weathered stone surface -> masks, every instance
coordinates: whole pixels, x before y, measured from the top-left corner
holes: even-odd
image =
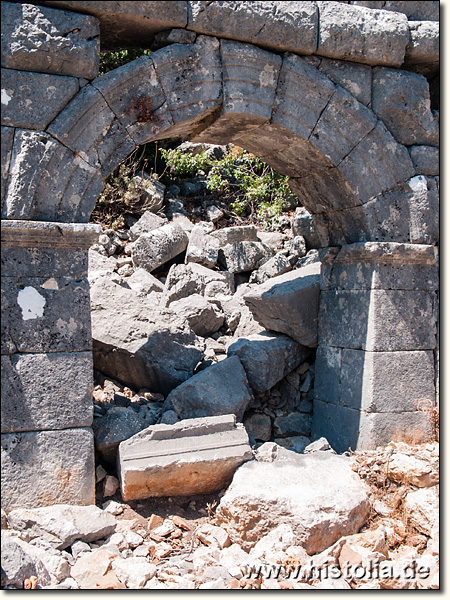
[[[310,353],[310,349],[297,343],[291,338],[286,335],[266,331],[258,334],[254,334],[239,339],[228,347],[227,356],[237,355],[243,364],[250,385],[254,391],[263,392],[268,390],[305,360]]]
[[[89,248],[88,259],[88,280],[91,285],[99,278],[106,276],[111,276],[116,267],[116,258],[105,256],[93,248]]]
[[[106,538],[114,532],[117,523],[113,516],[94,505],[84,506],[74,506],[66,504],[56,504],[52,506],[30,509],[14,509],[8,515],[8,519],[12,528],[18,531],[26,531],[31,538],[39,536],[44,532],[55,537],[50,541],[51,545],[60,550],[68,547],[76,540],[91,542]]]
[[[220,248],[222,248],[228,245],[246,241],[259,242],[257,228],[253,225],[246,225],[244,226],[228,227],[217,230],[211,233],[211,237],[217,240]]]
[[[78,91],[79,87],[78,79],[70,77],[5,69],[2,69],[2,125],[31,129],[44,130],[47,126]]]
[[[235,414],[237,421],[242,421],[242,417],[252,398],[252,393],[247,380],[246,374],[241,362],[237,356],[232,356],[203,370],[198,373],[172,391],[167,398],[165,407],[173,409],[181,419],[205,417],[229,414]]]
[[[105,415],[94,419],[93,426],[95,446],[102,458],[111,464],[115,465],[118,446],[122,441],[131,437],[148,426],[148,423],[137,414],[133,409],[119,406],[115,406],[110,408]]]
[[[166,224],[167,224],[167,219],[156,214],[148,209],[130,229],[130,240],[133,241],[137,239],[141,235],[153,231]],[[164,193],[162,193],[162,200],[164,197]]]
[[[77,559],[76,563],[72,566],[70,574],[81,589],[111,589],[111,574],[113,573],[110,569],[111,562],[114,560],[115,555],[107,550],[102,550],[101,548],[91,552],[90,550],[80,555]],[[114,584],[113,589],[117,588]]]
[[[284,248],[284,244],[289,240],[289,236],[287,234],[274,231],[275,232],[265,231],[258,231],[257,234],[258,239],[274,253],[276,253]]]
[[[7,585],[15,586],[18,589],[23,589],[24,582],[32,576],[36,577],[39,576],[39,585],[48,585],[52,582],[50,576],[41,561],[35,559],[32,554],[28,553],[20,543],[14,539],[1,536],[1,542],[2,568],[1,575],[1,582],[2,588]],[[28,544],[22,544],[27,548]]]
[[[428,21],[413,21],[409,22],[410,36],[406,51],[404,66],[427,77],[431,77],[439,71],[439,23]]]
[[[315,51],[317,38],[317,9],[314,3],[306,2],[299,2],[293,3],[275,2],[273,6],[269,6],[256,2],[248,2],[237,5],[233,2],[227,1],[207,4],[195,1],[188,3],[189,16],[188,29],[201,33],[246,41],[265,47],[281,50],[295,51],[304,54],[310,54]]]
[[[186,321],[179,319],[172,311],[158,311],[150,298],[137,296],[134,292],[105,279],[96,281],[91,290],[91,309],[94,364],[95,368],[107,375],[137,389],[150,388],[154,391],[166,394],[172,389],[190,377],[201,356],[200,343]]]
[[[40,277],[2,277],[2,333],[3,345],[9,340],[13,343],[17,351],[25,353],[30,352],[36,353],[73,351],[86,351],[91,349],[91,337],[89,307],[89,285],[86,279],[77,280],[67,277],[50,278]]]
[[[295,543],[304,547],[308,554],[314,554],[328,547],[341,536],[357,532],[368,516],[369,506],[366,486],[356,477],[351,469],[348,458],[325,452],[301,455],[284,449],[273,462],[249,462],[238,469],[229,488],[221,500],[217,512],[219,523],[225,526],[233,543],[239,543],[244,550],[252,548],[258,540],[282,522],[291,526],[295,536]]]
[[[205,297],[198,294],[193,294],[188,297],[172,302],[169,309],[173,311],[181,318],[186,319],[196,335],[206,337],[219,330],[224,322],[224,315],[216,305],[206,299]]]
[[[2,434],[1,438],[2,448],[2,506],[7,511],[17,508],[46,506],[61,503],[68,503],[84,505],[93,504],[95,500],[95,484],[93,436],[91,428],[76,428],[57,431],[42,431]]]
[[[118,558],[112,562],[112,568],[121,582],[125,584],[128,589],[142,589],[147,581],[151,579],[156,573],[156,566],[148,562],[147,558],[141,557],[132,557],[130,558]]]
[[[323,232],[317,227],[314,216],[309,213],[304,207],[297,207],[292,224],[292,229],[294,236],[302,236],[305,240],[307,250],[324,247],[328,245],[328,234],[323,235]]]
[[[324,110],[311,134],[309,139],[314,146],[329,158],[336,165],[377,125],[377,117],[372,111],[354,97],[342,87],[337,86],[335,92]]]
[[[337,291],[322,291],[319,324],[319,344],[324,345],[376,351],[423,350],[434,349],[436,345],[436,318],[433,306],[433,295],[425,291],[399,290],[335,290]]]
[[[160,131],[173,125],[173,119],[165,103],[165,96],[158,81],[154,65],[149,56],[144,56],[100,76],[91,83],[101,94],[110,108],[125,128],[127,132],[136,144],[144,143],[151,138],[158,138]]]
[[[409,492],[405,499],[405,508],[409,524],[416,528],[420,532],[428,536],[432,536],[433,528],[439,523],[439,490],[438,486],[428,488]]]
[[[251,274],[249,282],[252,283],[263,283],[272,277],[281,275],[292,270],[293,267],[290,260],[281,252],[270,258],[261,266]]]
[[[430,109],[430,99],[428,81],[421,75],[406,71],[376,67],[373,72],[372,108],[394,136],[397,141],[408,146],[422,144],[426,145],[439,146],[439,126]]]
[[[433,353],[429,351],[395,352],[367,352],[342,348],[321,347],[317,349],[316,362],[315,396],[319,399],[366,412],[388,412],[392,413],[411,412],[434,402],[435,389],[434,382],[434,362]]]
[[[130,289],[138,293],[145,294],[149,294],[152,292],[162,293],[164,287],[161,282],[144,268],[137,268],[127,279],[126,281]]]
[[[371,103],[372,74],[370,66],[353,62],[337,60],[321,57],[318,66],[319,70],[329,77],[331,81],[345,89],[361,103],[367,106]]]
[[[183,420],[174,425],[156,425],[138,434],[121,444],[119,448],[120,477],[124,501],[155,496],[187,495],[217,491],[229,483],[237,467],[252,457],[245,428],[240,424],[236,424],[234,415]]]
[[[184,251],[187,247],[188,243],[188,237],[180,226],[171,224],[167,224],[152,231],[141,235],[133,246],[132,251],[133,264],[138,267],[142,267],[146,269],[150,272],[162,265]]]
[[[44,221],[73,222],[87,223],[92,210],[104,183],[103,177],[99,171],[90,165],[80,156],[76,156],[68,149],[45,133],[26,130],[16,130],[10,161],[10,171],[6,197],[3,207],[2,218],[13,219],[32,219]]]
[[[226,245],[218,250],[218,262],[228,271],[232,273],[240,273],[252,270],[256,268],[260,260],[269,253],[267,248],[260,242],[246,241]]]
[[[1,432],[30,431],[90,426],[92,422],[92,357],[90,352],[57,352],[45,354],[17,354],[10,357],[1,356],[2,374],[1,409],[2,417]]]
[[[98,1],[94,4],[88,0],[45,0],[44,4],[61,9],[74,10],[81,10],[87,14],[94,15],[100,21],[102,48],[108,50],[118,49],[132,45],[136,45],[140,47],[146,47],[156,32],[176,27],[185,27],[187,23],[187,7],[185,1],[177,0],[150,0],[129,2],[119,0],[112,5],[109,1]]]
[[[300,436],[309,436],[311,432],[311,416],[305,413],[297,412],[293,412],[288,415],[276,418],[274,421],[274,435],[279,437]]]
[[[333,58],[344,59],[374,65],[378,64],[391,65],[399,68],[403,62],[409,34],[407,17],[399,13],[393,13],[377,10],[371,10],[357,6],[351,6],[341,2],[318,2],[319,12],[319,30],[317,54]]]
[[[234,275],[230,273],[214,271],[201,265],[192,263],[185,265],[174,265],[170,268],[164,288],[163,296],[161,302],[161,306],[168,306],[172,302],[189,296],[192,294],[199,294],[209,297],[213,297],[221,294],[227,296],[233,294],[234,290]]]
[[[328,101],[335,90],[335,85],[320,71],[300,57],[292,54],[288,54],[284,56],[280,73],[272,118],[272,122],[280,125],[297,134],[302,138],[307,139],[317,122]]]
[[[305,346],[313,347],[317,346],[317,321],[319,290],[320,263],[315,263],[271,279],[245,295],[244,300],[258,322],[267,329],[284,333]]]
[[[9,168],[14,137],[15,128],[1,126],[1,199],[2,215],[3,213],[3,205],[6,193],[9,172]]]
[[[420,145],[418,146],[411,146],[409,150],[412,161],[417,174],[432,176],[439,175],[439,149],[433,146]]]
[[[151,49],[155,50],[168,45],[175,43],[180,43],[184,44],[189,43],[194,43],[196,39],[196,32],[188,31],[184,29],[176,28],[178,29],[172,29],[168,31],[164,31],[158,32],[155,36],[153,44]]]
[[[265,442],[270,440],[272,432],[271,418],[268,415],[260,413],[254,413],[249,416],[244,418],[244,424],[246,429],[251,437],[256,441],[261,441]]]
[[[219,40],[205,36],[199,36],[194,44],[179,44],[160,49],[151,55],[160,84],[165,95],[167,104],[175,124],[170,130],[165,133],[164,137],[176,137],[184,132],[190,132],[194,124],[203,119],[210,114],[221,105],[222,97],[222,70],[220,60]]]
[[[434,457],[433,461],[425,460],[420,456],[408,455],[401,453],[395,453],[390,459],[388,465],[388,477],[398,483],[409,484],[419,487],[430,487],[439,483],[439,457]]]
[[[397,143],[383,123],[379,122],[377,126],[360,142],[340,164],[338,168],[346,179],[356,196],[364,203],[383,192],[393,188],[397,183],[405,181],[414,174],[414,169],[407,149]]]
[[[433,0],[425,2],[418,0],[385,0],[381,2],[370,0],[356,1],[352,1],[349,3],[356,5],[364,6],[368,8],[382,8],[385,10],[403,13],[407,16],[409,20],[416,21],[439,21],[439,1]]]
[[[78,77],[92,79],[98,74],[99,60],[99,23],[94,17],[26,4],[3,2],[1,7],[2,25],[1,63],[3,67]]]
[[[380,446],[386,445],[391,441],[404,441],[414,444],[419,444],[431,440],[433,434],[429,416],[423,411],[391,413],[363,413],[358,410],[325,402],[315,399],[314,404],[312,430],[312,438],[323,436],[327,438],[334,449],[338,452],[344,452],[350,449],[373,450]]]
[[[207,267],[213,267],[217,264],[219,243],[217,239],[208,234],[214,231],[214,227],[211,223],[201,222],[195,225],[189,235],[189,243],[186,252],[186,263],[197,263]]]

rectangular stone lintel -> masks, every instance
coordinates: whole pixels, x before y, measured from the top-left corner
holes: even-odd
[[[31,247],[44,247],[51,248],[55,247],[64,248],[88,248],[97,241],[98,237],[102,230],[101,225],[78,223],[63,223],[39,221],[2,220],[1,225],[1,245]]]

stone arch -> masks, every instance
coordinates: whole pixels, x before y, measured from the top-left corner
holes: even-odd
[[[97,78],[84,86],[48,126],[45,133],[16,132],[14,146],[18,152],[25,146],[39,158],[25,205],[15,201],[14,180],[10,186],[6,208],[7,218],[72,222],[87,222],[106,176],[140,144],[168,137],[184,137],[192,140],[219,143],[233,142],[257,154],[273,167],[290,176],[292,188],[315,219],[323,240],[323,246],[379,239],[380,220],[377,216],[377,203],[382,203],[385,194],[406,185],[415,172],[408,150],[397,141],[374,112],[319,69],[312,59],[288,53],[281,56],[249,44],[200,35],[193,44],[173,44]],[[408,232],[390,232],[386,239],[409,242]]]

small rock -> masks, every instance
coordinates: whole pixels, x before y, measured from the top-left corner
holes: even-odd
[[[116,492],[120,485],[118,480],[116,477],[109,475],[108,474],[105,478],[104,484],[103,495],[105,497],[113,496]]]
[[[124,559],[120,558],[113,561],[112,566],[119,580],[126,585],[128,589],[142,589],[147,581],[154,577],[156,573],[156,566],[148,562],[145,558],[137,557],[131,557],[133,558]]]
[[[154,534],[162,537],[166,537],[172,533],[176,530],[176,528],[173,522],[169,519],[164,519],[163,524],[152,530]]]
[[[76,558],[83,553],[87,552],[91,552],[91,547],[87,543],[80,540],[76,540],[71,546],[71,548],[72,556]]]
[[[306,455],[306,453],[310,453],[319,451],[323,451],[330,450],[331,448],[328,441],[325,437],[322,437],[317,440],[316,440],[307,446],[306,447],[304,451]]]
[[[124,505],[112,500],[109,500],[103,504],[103,510],[115,516],[123,513],[125,507]]]
[[[206,523],[199,528],[196,532],[198,539],[204,543],[209,546],[218,547],[220,550],[230,545],[230,541],[227,532],[223,529]]]
[[[107,473],[105,469],[100,465],[99,464],[96,468],[95,475],[96,473],[96,483],[98,483],[104,479],[106,477]]]

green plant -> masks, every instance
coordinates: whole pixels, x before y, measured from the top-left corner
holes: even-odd
[[[181,177],[192,177],[198,174],[199,170],[208,171],[213,165],[211,158],[204,152],[195,155],[175,149],[160,149],[160,153],[170,170],[171,174]]]
[[[99,74],[101,75],[126,64],[142,56],[151,54],[151,50],[139,48],[137,49],[123,49],[114,51],[100,52],[99,63]]]

